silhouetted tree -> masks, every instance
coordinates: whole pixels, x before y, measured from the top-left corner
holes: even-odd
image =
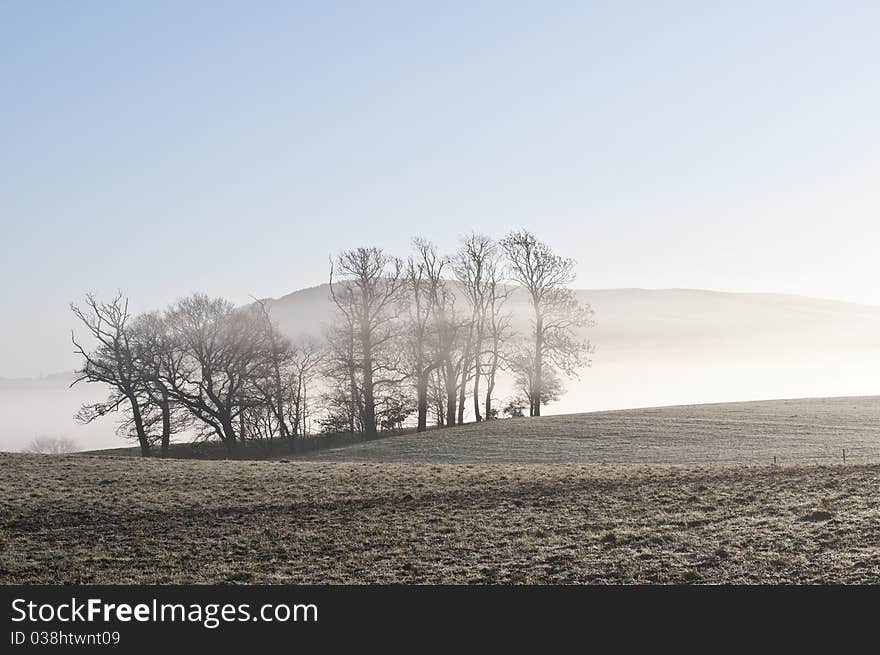
[[[173,399],[185,408],[225,444],[230,455],[237,456],[239,441],[246,436],[241,429],[243,412],[265,404],[266,400],[258,383],[271,375],[271,348],[266,338],[266,332],[257,312],[251,309],[236,309],[227,300],[210,298],[202,294],[195,294],[176,303],[165,316],[175,351],[174,368],[164,372],[164,378]]]
[[[174,358],[180,356],[168,331],[168,327],[163,315],[158,312],[151,312],[135,317],[131,327],[131,342],[136,353],[144,385],[144,396],[141,412],[146,432],[151,442],[153,428],[158,426],[159,434],[155,440],[159,443],[161,456],[167,456],[173,432],[186,426],[186,418],[175,411],[177,407],[173,400],[163,372],[175,367]]]
[[[291,432],[287,422],[286,400],[289,400],[291,379],[288,371],[293,359],[293,352],[290,340],[280,334],[263,301],[254,300],[262,331],[262,337],[265,341],[268,364],[267,377],[255,379],[254,383],[266,400],[263,408],[269,411],[281,438],[290,438]],[[267,435],[270,440],[276,429],[268,429]],[[271,426],[272,420],[266,424]]]
[[[524,347],[519,353],[510,360],[509,367],[514,376],[514,385],[519,394],[520,399],[531,408],[535,404],[545,405],[559,400],[564,390],[559,374],[554,367],[544,367],[540,383],[535,378],[534,354]],[[531,416],[539,416],[535,413],[530,413]]]
[[[306,339],[298,343],[292,344],[292,355],[288,366],[287,385],[288,393],[286,405],[288,416],[288,422],[294,435],[304,435],[308,433],[309,429],[308,425],[311,414],[310,402],[313,385],[326,354],[323,348],[312,339]]]
[[[446,418],[445,403],[446,395],[444,378],[445,374],[443,368],[438,368],[434,370],[429,378],[428,397],[429,408],[433,411],[435,425],[438,427],[444,427]]]
[[[106,401],[83,406],[77,414],[77,420],[87,423],[116,410],[125,405],[130,412],[134,432],[140,447],[142,456],[147,457],[151,452],[151,445],[146,432],[141,408],[146,388],[143,365],[133,345],[129,321],[128,299],[120,293],[111,302],[100,302],[91,294],[87,295],[84,307],[70,304],[72,311],[98,344],[91,351],[78,342],[72,331],[71,337],[76,353],[82,357],[83,362],[71,387],[80,382],[107,384],[111,389],[111,394]]]
[[[524,353],[529,359],[519,358],[529,370],[528,378],[531,382],[529,393],[530,416],[540,416],[546,366],[550,363],[567,375],[575,375],[578,368],[589,364],[590,344],[577,338],[576,330],[593,325],[591,308],[578,302],[569,286],[575,278],[573,260],[559,257],[545,244],[526,231],[510,232],[501,242],[507,257],[513,279],[527,291],[533,312],[531,347]]]
[[[353,433],[363,431],[363,398],[359,375],[361,358],[359,352],[354,322],[347,314],[338,311],[336,323],[328,326],[325,332],[326,355],[322,369],[326,389],[322,395],[323,407],[328,413],[333,415],[334,430]],[[342,416],[346,417],[347,429],[338,430]]]
[[[485,356],[487,361],[486,374],[485,413],[487,419],[495,418],[498,412],[493,407],[493,394],[495,389],[498,372],[502,369],[504,359],[503,351],[509,341],[513,336],[513,331],[511,327],[511,315],[505,308],[505,304],[509,296],[508,292],[501,282],[500,262],[495,261],[490,269],[485,313],[486,333],[486,341]]]
[[[435,247],[428,242],[420,239],[414,239],[413,243],[416,253],[409,258],[405,268],[408,314],[403,341],[407,349],[408,361],[411,376],[415,383],[416,397],[417,428],[419,432],[426,430],[428,409],[429,381],[432,373],[441,363],[438,353],[437,314],[439,294],[445,289],[442,274],[446,261],[438,255]]]
[[[386,385],[392,385],[400,380],[400,355],[392,345],[399,332],[398,318],[402,310],[404,282],[401,261],[376,248],[359,248],[342,252],[331,267],[330,283],[331,295],[342,318],[341,326],[349,326],[360,357],[358,369],[362,398],[364,431],[369,437],[377,434],[377,420],[376,413],[377,391]]]
[[[459,423],[463,414],[463,403],[467,381],[473,379],[473,395],[474,417],[477,422],[482,421],[480,386],[483,370],[484,349],[488,335],[491,339],[489,374],[493,388],[498,365],[498,348],[504,333],[498,314],[501,302],[498,293],[499,271],[498,250],[492,239],[484,235],[472,234],[465,239],[462,246],[453,261],[453,270],[471,308],[471,320],[468,328],[459,394]],[[487,412],[491,410],[491,387],[487,397],[489,405]]]
[[[455,426],[459,420],[458,406],[459,386],[462,380],[462,372],[468,356],[468,335],[471,328],[471,321],[462,317],[457,310],[455,295],[445,286],[438,294],[436,315],[437,343],[437,356],[440,363],[440,376],[445,394],[445,416],[444,427]]]

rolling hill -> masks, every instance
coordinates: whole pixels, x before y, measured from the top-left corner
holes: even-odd
[[[772,401],[654,408],[502,420],[409,434],[302,454],[297,459],[329,461],[404,462],[470,464],[742,464],[842,463],[844,448],[849,462],[880,462],[880,397],[862,397]]]

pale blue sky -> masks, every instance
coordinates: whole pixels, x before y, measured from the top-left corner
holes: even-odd
[[[199,289],[244,303],[249,295],[276,296],[326,280],[328,255],[345,247],[373,243],[404,254],[410,237],[421,233],[449,249],[469,229],[498,234],[526,226],[579,263],[579,287],[693,287],[730,290],[791,292],[880,304],[879,228],[880,192],[880,3],[874,2],[245,2],[44,2],[0,0],[0,195],[2,302],[0,377],[48,372],[67,351],[68,303],[90,289],[106,295],[121,287],[142,310]]]

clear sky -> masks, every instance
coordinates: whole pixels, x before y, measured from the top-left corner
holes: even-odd
[[[308,2],[78,2],[0,0],[0,295],[0,377],[51,373],[73,324],[66,305],[90,289],[104,295],[122,288],[139,309],[159,307],[195,289],[245,302],[249,295],[276,296],[326,281],[328,255],[346,247],[372,243],[404,254],[410,237],[419,233],[450,249],[471,229],[494,234],[525,226],[579,263],[579,287],[676,287],[787,292],[880,304],[880,2],[860,2]]]

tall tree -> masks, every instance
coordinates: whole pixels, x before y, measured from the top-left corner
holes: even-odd
[[[444,427],[451,427],[461,422],[461,414],[458,410],[461,379],[468,379],[461,374],[469,356],[468,336],[471,328],[471,321],[462,317],[456,307],[456,296],[446,287],[440,289],[437,298],[436,330],[437,334],[437,357],[440,368],[440,376],[445,394],[445,416]]]
[[[293,351],[289,339],[281,334],[271,317],[264,301],[255,299],[255,305],[262,331],[262,337],[265,341],[268,367],[268,376],[262,380],[257,379],[256,384],[265,397],[267,406],[273,416],[280,436],[286,439],[290,438],[291,432],[287,422],[286,401],[289,391],[289,378],[287,370],[293,359]]]
[[[441,363],[437,353],[437,316],[438,298],[444,287],[442,273],[447,261],[438,255],[435,246],[421,239],[414,239],[413,244],[416,252],[407,261],[405,269],[405,277],[408,299],[408,318],[404,341],[407,347],[409,364],[416,391],[417,431],[421,432],[427,429],[429,382],[432,373]]]
[[[158,425],[160,432],[158,438],[162,457],[168,456],[172,433],[176,427],[181,427],[184,422],[175,417],[175,405],[162,372],[174,367],[173,359],[180,354],[175,350],[164,317],[158,312],[151,312],[136,317],[132,323],[131,331],[132,339],[144,382],[145,400],[142,412],[145,425],[150,427]]]
[[[165,371],[164,378],[173,399],[205,425],[208,433],[221,438],[231,456],[238,457],[239,443],[244,437],[242,414],[266,403],[257,383],[271,375],[270,351],[261,321],[253,310],[235,308],[227,300],[210,298],[202,294],[196,294],[180,301],[168,311],[166,318],[177,355],[173,360],[174,368]]]
[[[288,422],[293,436],[307,434],[309,430],[309,420],[311,415],[310,402],[311,398],[310,393],[319,368],[327,354],[316,341],[308,339],[292,344],[292,355],[289,365],[286,385],[288,389],[287,409],[288,415]]]
[[[80,382],[107,384],[111,389],[111,395],[105,402],[84,406],[77,415],[79,421],[88,422],[126,405],[131,414],[134,431],[143,457],[151,455],[151,445],[146,432],[142,410],[142,403],[146,388],[141,363],[133,346],[129,320],[128,300],[121,293],[109,302],[100,302],[93,295],[89,294],[83,307],[71,304],[71,310],[98,344],[91,351],[77,341],[72,331],[71,337],[76,353],[82,357],[83,363],[71,387]]]
[[[495,418],[498,412],[493,406],[493,395],[496,384],[497,375],[503,364],[503,350],[507,342],[513,334],[511,327],[511,314],[504,308],[509,295],[508,291],[501,282],[501,264],[496,260],[490,268],[488,276],[488,290],[485,314],[486,322],[486,373],[485,414],[487,419]]]
[[[342,325],[350,325],[360,354],[359,366],[360,384],[363,401],[363,418],[364,432],[369,436],[377,435],[377,391],[384,386],[398,381],[400,357],[392,345],[398,334],[398,319],[402,309],[404,282],[401,261],[376,248],[357,248],[342,252],[331,266],[330,291],[338,312],[343,318]]]
[[[496,278],[497,260],[497,249],[492,239],[484,235],[471,234],[464,241],[453,262],[453,270],[471,308],[471,319],[468,327],[459,399],[459,423],[463,417],[465,391],[468,378],[473,380],[473,401],[475,422],[479,422],[483,419],[480,404],[480,383],[482,375],[483,350],[487,328],[487,312],[489,308],[490,295],[494,287],[493,282]]]
[[[441,428],[445,426],[446,416],[446,395],[444,378],[445,374],[443,368],[437,368],[430,377],[429,388],[429,405],[433,412],[435,425]]]
[[[332,415],[322,422],[326,432],[361,432],[363,428],[363,410],[362,391],[359,377],[360,357],[356,335],[355,322],[349,314],[338,310],[336,322],[327,327],[325,334],[326,357],[323,362],[323,376],[328,387],[322,395],[325,409]]]
[[[513,231],[500,242],[507,257],[512,277],[527,293],[533,310],[531,344],[527,352],[530,370],[528,376],[531,385],[529,393],[530,416],[540,416],[544,383],[544,369],[549,363],[568,375],[575,375],[578,368],[589,363],[589,355],[592,351],[590,344],[578,337],[577,330],[592,326],[592,310],[589,305],[580,304],[569,286],[575,279],[574,260],[560,257],[547,245],[539,241],[528,231]]]

